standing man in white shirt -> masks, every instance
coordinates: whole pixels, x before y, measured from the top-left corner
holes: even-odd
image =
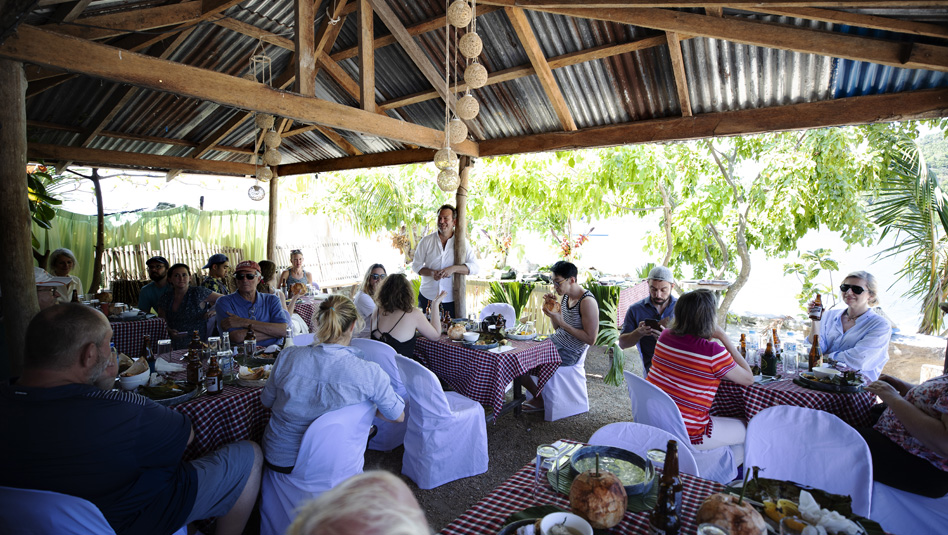
[[[452,276],[456,274],[473,275],[479,272],[473,250],[468,243],[465,249],[466,253],[464,264],[454,264],[454,239],[457,210],[451,205],[444,205],[439,208],[437,224],[439,230],[424,237],[417,246],[411,268],[421,276],[422,280],[418,302],[419,309],[426,310],[430,301],[434,299],[442,290],[448,294],[441,306],[453,317],[456,317],[452,289]]]

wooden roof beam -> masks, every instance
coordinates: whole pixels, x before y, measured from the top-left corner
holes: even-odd
[[[680,39],[677,32],[666,32],[666,36],[668,45],[681,112],[683,117],[690,117],[692,113],[689,90],[685,67],[680,43]]]
[[[147,8],[129,10],[110,14],[75,19],[76,25],[59,23],[52,23],[40,26],[42,29],[90,40],[97,40],[126,34],[132,31],[147,31],[171,25],[193,23],[206,14],[201,0],[192,1]],[[220,12],[215,10],[212,14],[216,15]],[[228,2],[232,5],[240,1]]]
[[[521,8],[508,8],[505,11],[526,53],[546,95],[553,107],[563,129],[569,131],[575,131],[577,127],[563,95],[525,14]]]
[[[370,0],[375,12],[380,18],[412,61],[419,69],[423,75],[446,103],[452,111],[456,111],[456,96],[447,90],[444,78],[406,29],[398,17],[384,0]],[[477,139],[484,139],[484,134],[478,124],[472,121],[464,121],[472,135]]]
[[[46,31],[24,24],[20,30],[0,47],[0,56],[19,61],[26,61],[156,90],[217,103],[226,106],[268,113],[306,123],[314,123],[431,148],[440,148],[445,137],[442,131],[355,109],[335,103],[280,91],[242,78],[120,50],[104,45]],[[477,157],[477,143],[466,141],[453,146],[456,152]]]
[[[766,4],[758,7],[741,9],[760,13],[799,18],[837,24],[841,24],[865,28],[882,30],[915,35],[927,36],[939,38],[948,38],[948,26],[912,21],[907,21],[872,15],[815,8],[790,8],[770,7]]]
[[[357,27],[358,37],[359,61],[358,60],[360,78],[359,89],[359,100],[364,111],[376,112],[375,92],[374,33],[373,11],[369,0],[358,0],[358,23]]]
[[[294,43],[297,53],[295,57],[296,81],[297,93],[306,96],[315,96],[315,28],[315,18],[313,0],[295,0],[295,7],[294,11],[295,19]]]
[[[89,165],[121,168],[172,169],[180,169],[196,172],[222,174],[238,176],[254,175],[254,166],[246,163],[209,160],[107,150],[29,143],[27,149],[28,157],[34,159],[72,161]]]
[[[432,149],[406,149],[358,156],[289,164],[278,166],[279,176],[287,176],[312,173],[368,168],[431,162],[436,151]]]
[[[102,130],[99,135],[105,137],[170,145],[175,146],[194,147],[198,146],[198,143],[182,139],[165,138],[153,136],[126,133],[106,130]],[[27,127],[65,131],[81,134],[85,131],[79,127],[41,121],[27,120]],[[238,147],[219,145],[211,147],[212,151],[229,152],[239,154],[253,154],[250,149]]]
[[[484,141],[479,144],[482,159],[493,156],[668,141],[675,141],[847,125],[935,118],[948,116],[948,89],[936,89],[911,92],[846,98],[776,107],[703,114],[690,117],[659,119],[602,127],[590,128],[569,133],[561,132]]]
[[[604,0],[482,0],[477,3],[504,6],[516,6],[526,9],[543,10],[567,8],[610,9],[639,8],[705,8],[709,6],[736,7],[747,9],[763,5],[777,7],[814,7],[861,8],[873,7],[890,8],[935,7],[948,6],[948,0]]]
[[[56,9],[51,17],[51,19],[64,22],[71,22],[78,18],[79,16],[91,2],[93,0],[75,0],[61,5]]]

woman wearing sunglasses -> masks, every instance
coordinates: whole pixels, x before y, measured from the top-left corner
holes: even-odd
[[[808,341],[812,342],[812,333],[819,333],[820,348],[825,358],[835,360],[861,372],[864,377],[870,381],[877,381],[888,358],[888,347],[891,334],[891,327],[888,320],[877,314],[870,307],[878,305],[877,292],[877,283],[875,277],[866,271],[858,271],[849,274],[840,286],[841,296],[847,308],[824,311],[821,320],[814,320]],[[812,301],[809,306],[813,307]]]
[[[376,304],[374,298],[376,294],[376,290],[386,276],[387,273],[383,265],[377,263],[370,266],[367,271],[359,291],[353,300],[360,316],[365,323],[365,328],[354,336],[361,338],[369,338],[370,332],[369,319],[376,308]]]

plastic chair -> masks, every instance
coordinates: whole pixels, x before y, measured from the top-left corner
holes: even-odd
[[[371,421],[376,411],[376,405],[370,400],[323,414],[310,425],[303,438],[293,471],[289,474],[283,474],[265,468],[261,488],[261,535],[282,535],[296,516],[296,508],[306,501],[316,497],[350,477],[363,472],[365,450]]]
[[[512,329],[515,327],[518,320],[515,316],[516,315],[514,307],[507,303],[492,303],[485,306],[481,312],[479,318],[482,321],[492,314],[499,313],[505,318],[506,329]]]
[[[697,450],[692,445],[679,409],[670,396],[654,385],[626,370],[624,374],[627,383],[633,416],[636,422],[660,428],[675,436],[679,442],[679,451],[687,448],[694,458],[701,477],[725,484],[737,478],[737,468],[740,464],[743,448],[722,447],[709,450]]]
[[[0,533],[7,535],[115,535],[114,531],[99,509],[91,502],[80,497],[44,490],[24,489],[0,486]],[[186,526],[178,530],[174,535],[186,535],[187,531]]]
[[[408,392],[412,408],[408,420],[408,426],[404,441],[405,450],[402,465],[402,473],[414,481],[422,489],[431,489],[455,480],[484,473],[488,468],[488,457],[485,414],[480,404],[455,392],[444,392],[435,374],[420,364],[400,355],[396,355],[395,359]]]
[[[649,449],[657,448],[665,452],[669,440],[679,440],[675,436],[659,428],[639,423],[627,422],[618,422],[604,426],[596,431],[587,442],[591,445],[600,445],[621,448],[639,455],[644,459]],[[688,448],[679,448],[678,453],[680,472],[700,477],[700,473],[694,457]]]
[[[370,339],[354,339],[350,342],[351,346],[360,349],[365,356],[365,360],[377,363],[390,378],[392,389],[404,399],[408,400],[408,393],[403,383],[395,361],[395,352],[393,348],[385,343]],[[409,408],[406,402],[405,415],[405,421],[398,423],[388,421],[378,416],[372,422],[377,428],[378,432],[369,442],[368,449],[379,451],[390,451],[403,444],[407,426]]]
[[[793,481],[829,492],[851,496],[853,513],[868,518],[870,511],[872,484],[872,462],[867,444],[858,432],[833,414],[823,411],[801,407],[780,405],[768,408],[755,415],[748,424],[745,446],[745,467],[760,466],[763,477]]]
[[[544,420],[549,421],[554,421],[571,416],[588,412],[589,404],[587,384],[584,366],[589,346],[587,346],[577,363],[572,366],[560,366],[555,373],[545,384],[542,390],[542,395],[544,406]]]
[[[948,496],[937,498],[930,498],[900,490],[875,481],[872,489],[871,510],[869,518],[879,523],[886,532],[908,535],[913,534],[930,534],[943,532],[948,524]]]

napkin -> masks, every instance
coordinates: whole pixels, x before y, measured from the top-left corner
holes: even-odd
[[[280,346],[276,344],[273,344],[269,346],[264,350],[265,355],[266,354],[270,354],[278,352],[280,350]]]
[[[511,345],[502,345],[504,346],[499,346],[488,350],[489,352],[500,353],[502,353],[513,349],[515,348]]]
[[[156,364],[156,372],[177,372],[186,370],[184,364],[169,362],[163,359],[157,359]]]
[[[831,535],[843,534],[848,535],[859,535],[862,531],[859,526],[836,511],[831,511],[827,509],[821,509],[809,492],[801,489],[799,501],[799,510],[804,519],[815,527],[814,533],[819,532],[820,534],[827,533]]]

